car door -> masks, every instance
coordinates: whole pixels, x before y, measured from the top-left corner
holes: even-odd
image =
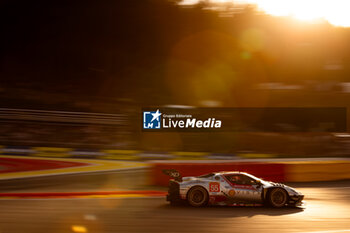
[[[225,181],[229,184],[229,188],[226,188],[225,193],[227,197],[234,201],[253,202],[261,202],[262,198],[261,199],[262,189],[262,185],[258,183],[252,178],[243,174],[227,174],[229,175],[224,175]]]

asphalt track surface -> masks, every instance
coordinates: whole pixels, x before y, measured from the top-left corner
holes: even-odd
[[[76,232],[80,233],[95,232],[169,232],[199,232],[203,233],[210,232],[306,232],[311,233],[350,232],[350,181],[336,182],[299,184],[292,185],[306,195],[306,206],[302,208],[288,208],[276,209],[264,207],[216,207],[194,208],[187,206],[171,206],[166,202],[164,197],[124,197],[120,198],[110,197],[101,198],[43,199],[0,199],[0,233],[47,233]],[[62,177],[55,177],[51,184],[45,183],[40,186],[30,187],[30,191],[46,191],[63,190],[65,185],[67,190],[71,190],[74,186],[68,185],[71,177],[67,180]],[[95,181],[90,183],[86,182],[92,177],[87,176],[80,189],[96,189],[101,190],[100,186],[104,181],[98,181],[99,176],[93,176]]]

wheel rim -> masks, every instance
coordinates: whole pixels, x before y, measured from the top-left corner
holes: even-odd
[[[272,196],[272,201],[275,205],[279,206],[284,205],[284,204],[286,201],[286,196],[284,192],[279,190],[277,191],[275,191]]]
[[[202,191],[200,190],[194,190],[192,193],[192,198],[191,198],[194,203],[196,204],[200,204],[202,203],[204,199],[204,195]]]

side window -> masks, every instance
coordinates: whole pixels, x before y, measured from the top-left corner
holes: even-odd
[[[251,185],[255,184],[255,181],[251,178],[247,176],[240,174],[232,174],[234,175],[229,175],[225,177],[232,183],[230,184],[245,185]]]
[[[241,179],[241,175],[239,174],[234,174],[230,175],[226,176],[226,177],[229,181],[230,182],[232,183],[230,184],[242,184]]]
[[[255,184],[255,183],[254,179],[251,178],[245,175],[242,175],[242,184],[245,185],[251,185]]]

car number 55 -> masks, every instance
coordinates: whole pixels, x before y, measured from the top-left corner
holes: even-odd
[[[220,192],[220,183],[216,182],[210,182],[209,185],[209,192]]]

